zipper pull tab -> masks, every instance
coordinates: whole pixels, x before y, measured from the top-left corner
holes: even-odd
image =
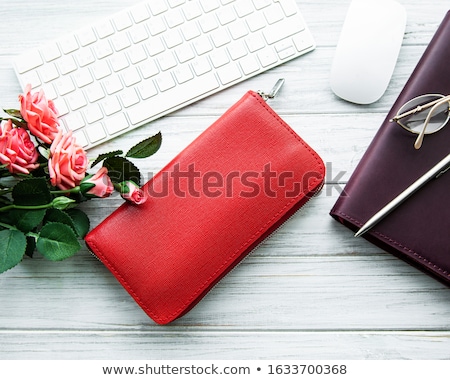
[[[259,95],[266,101],[275,97],[278,93],[283,85],[285,81],[282,77],[281,79],[279,79],[271,90],[270,93],[266,93],[260,90],[258,92]]]

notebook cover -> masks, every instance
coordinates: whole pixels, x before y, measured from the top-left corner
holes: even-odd
[[[445,126],[442,130],[434,134],[425,136],[422,147],[417,151],[413,146],[417,135],[408,132],[395,123],[389,121],[403,104],[415,97],[426,93],[450,94],[450,10],[439,27],[400,94],[330,213],[336,219],[354,231],[358,229],[374,214],[442,159],[450,152],[450,125]],[[364,235],[365,238],[388,252],[392,253],[450,285],[450,172],[432,181],[413,195]]]
[[[254,92],[250,91],[149,181],[143,188],[150,196],[144,205],[123,204],[87,235],[86,242],[89,248],[109,269],[149,316],[159,324],[166,324],[186,313],[227,273],[267,236],[321,188],[324,180],[324,165],[320,157]]]

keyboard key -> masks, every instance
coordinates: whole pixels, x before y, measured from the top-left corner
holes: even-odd
[[[221,49],[223,50],[216,50],[210,55],[211,61],[214,67],[217,68],[222,66],[226,64],[230,61],[225,49]]]
[[[184,63],[196,57],[190,45],[186,44],[184,44],[177,48],[175,52],[177,58],[180,63]]]
[[[113,18],[113,22],[115,26],[117,31],[121,31],[130,27],[134,24],[133,23],[130,18],[127,12],[122,12],[118,14]]]
[[[217,12],[217,16],[219,21],[221,25],[225,25],[236,20],[236,16],[232,7],[225,7]]]
[[[106,120],[105,123],[106,128],[109,134],[113,134],[118,133],[118,132],[128,128],[129,124],[127,119],[124,114],[119,114]]]
[[[175,58],[173,52],[169,51],[160,55],[159,55],[157,60],[162,71],[166,71],[176,66],[177,62]]]
[[[104,40],[94,45],[94,51],[98,59],[101,59],[113,54],[113,50],[108,40]]]
[[[187,1],[185,0],[168,0],[169,6],[172,8],[174,8],[183,4]]]
[[[245,75],[249,75],[259,70],[261,68],[260,67],[256,59],[252,56],[248,56],[241,60],[240,59],[240,64],[243,72]]]
[[[74,112],[76,113],[72,113],[64,118],[64,123],[65,123],[68,130],[70,130],[74,131],[79,129],[85,126],[85,123],[83,118],[80,112]]]
[[[23,83],[28,84],[30,84],[32,88],[33,89],[41,85],[41,81],[37,71],[30,71],[22,75],[22,79]]]
[[[209,39],[207,36],[201,36],[192,42],[197,55],[202,55],[212,50],[213,48]]]
[[[171,88],[175,87],[176,84],[171,74],[172,73],[164,73],[162,74],[156,78],[156,83],[160,91],[163,92],[168,90]]]
[[[212,33],[211,34],[211,38],[215,47],[220,47],[230,42],[231,41],[229,36],[226,30],[222,29],[220,29]]]
[[[143,46],[144,45],[136,45],[127,51],[128,57],[131,63],[134,64],[141,62],[147,58],[147,55]]]
[[[242,41],[237,41],[227,47],[229,53],[232,60],[236,60],[243,57],[247,54],[247,50]]]
[[[130,36],[133,43],[136,44],[145,40],[149,38],[149,35],[144,25],[142,24],[141,24],[136,26],[129,31]]]
[[[199,20],[199,24],[201,29],[204,33],[207,33],[215,29],[219,26],[215,16],[214,14],[211,14]]]
[[[284,14],[288,17],[293,15],[297,13],[297,8],[296,4],[294,0],[274,0],[278,2],[279,2],[283,10]]]
[[[64,54],[68,54],[78,49],[79,48],[78,44],[74,35],[70,35],[61,39],[59,42],[61,49]]]
[[[84,92],[90,102],[93,103],[105,97],[105,94],[102,87],[99,82],[95,82],[85,87]]]
[[[133,87],[120,93],[120,99],[124,107],[126,108],[138,103],[140,99],[139,98],[139,97]]]
[[[164,40],[166,44],[166,46],[170,49],[183,43],[183,40],[178,30],[174,30],[169,32],[164,35]]]
[[[126,53],[121,52],[112,56],[109,61],[113,70],[113,71],[117,72],[129,66],[129,63],[125,54]]]
[[[232,65],[227,66],[218,70],[218,75],[222,84],[225,85],[237,80],[242,76],[241,72],[239,68],[236,64],[232,64]]]
[[[241,1],[237,1],[234,7],[238,16],[238,17],[242,18],[254,12],[254,8],[252,4],[251,1],[247,0],[239,0]]]
[[[173,28],[180,25],[184,23],[184,18],[180,11],[181,10],[174,10],[165,16],[166,22],[169,28]]]
[[[62,76],[57,79],[54,84],[57,91],[59,95],[64,95],[69,93],[75,90],[75,87],[72,80],[69,76]]]
[[[48,62],[52,61],[60,57],[61,57],[61,52],[56,43],[49,43],[43,50],[42,49],[45,60]]]
[[[139,65],[139,68],[144,79],[147,79],[158,74],[159,70],[156,64],[153,60],[148,60]]]
[[[148,80],[141,82],[137,87],[137,89],[142,99],[144,99],[144,100],[156,95],[158,92],[152,80]]]
[[[202,11],[197,3],[191,2],[190,2],[184,7],[183,8],[183,12],[186,19],[188,21],[192,20],[202,15]]]
[[[39,52],[40,51],[35,50],[27,53],[23,57],[16,65],[17,69],[20,74],[24,73],[30,70],[38,67],[42,65],[43,64],[43,60]]]
[[[126,87],[129,87],[134,85],[139,82],[141,78],[138,71],[136,67],[132,66],[123,71],[121,74],[122,80]]]
[[[135,23],[139,23],[145,20],[149,19],[150,15],[149,11],[145,4],[137,4],[139,5],[133,7],[131,10],[131,15]]]
[[[219,2],[216,0],[200,0],[201,5],[205,13],[210,12],[218,8],[219,6]]]
[[[74,111],[79,109],[87,105],[87,103],[82,93],[83,92],[73,92],[66,97],[68,98],[66,98],[70,108]]]
[[[252,0],[255,7],[258,10],[262,9],[272,4],[272,0]]]
[[[60,71],[62,75],[64,75],[74,71],[77,69],[77,65],[73,57],[74,56],[68,55],[70,56],[65,56],[61,58],[58,62],[59,71]]]
[[[174,72],[177,82],[181,84],[186,82],[194,78],[194,76],[189,66],[185,65],[180,65],[180,67],[177,67],[174,71]]]
[[[183,36],[186,41],[192,40],[192,39],[197,37],[200,36],[200,32],[196,24],[194,23],[187,23],[181,27],[181,31]]]
[[[78,144],[83,147],[87,147],[89,144],[89,142],[86,137],[84,132],[83,131],[80,131],[73,133],[73,137],[74,136],[77,143]]]
[[[119,101],[116,96],[109,96],[102,101],[101,105],[105,114],[105,115],[109,116],[120,111],[122,109]]]
[[[199,76],[204,74],[212,70],[212,68],[210,64],[208,59],[205,57],[198,57],[192,64],[192,66],[196,75]]]
[[[278,26],[278,23],[270,26],[264,29],[263,33],[266,40],[268,44],[272,44],[292,35],[303,30],[304,26],[300,18],[294,16],[284,20]]]
[[[87,122],[91,124],[102,119],[103,118],[103,114],[99,105],[98,104],[94,104],[89,106],[89,107],[85,109],[84,114],[85,117]]]
[[[116,75],[112,75],[104,79],[102,83],[103,83],[106,93],[109,95],[113,94],[119,91],[123,88],[123,86],[118,76]]]
[[[154,16],[158,15],[164,12],[168,9],[164,1],[162,0],[152,0],[149,2],[149,6],[151,11]]]
[[[82,67],[86,66],[94,62],[95,62],[95,58],[92,52],[89,48],[85,48],[87,49],[81,49],[75,56],[79,66]]]
[[[249,33],[248,32],[246,25],[244,21],[237,21],[229,25],[229,27],[230,33],[233,39],[236,40],[245,36]]]
[[[152,36],[155,36],[167,30],[166,26],[162,17],[158,17],[156,18],[152,18],[147,24],[147,26]]]
[[[114,29],[109,19],[98,24],[95,29],[99,37],[102,38],[102,39],[111,35],[114,33]]]
[[[116,51],[120,51],[131,46],[130,40],[128,38],[126,33],[117,33],[111,38],[111,42],[113,46]]]
[[[49,64],[43,67],[39,70],[40,76],[44,82],[49,82],[59,77],[59,73],[54,63]]]
[[[146,47],[149,54],[152,57],[165,51],[165,48],[161,38],[155,38],[153,39],[152,39],[151,43],[146,43],[145,46]]]
[[[111,70],[106,60],[100,60],[102,61],[97,61],[92,67],[92,71],[94,75],[95,79],[99,80],[111,74]]]
[[[83,68],[74,73],[73,77],[78,88],[83,87],[93,82],[93,79],[91,74],[88,68]]]
[[[257,55],[259,59],[262,66],[265,67],[269,66],[277,62],[278,59],[273,49],[269,47],[266,47],[258,52]]]
[[[90,142],[94,143],[103,139],[106,138],[106,134],[103,127],[102,123],[97,123],[89,126],[85,129],[85,130],[90,141]]]
[[[80,31],[77,35],[81,46],[84,47],[93,43],[97,40],[96,36],[92,28],[87,28]]]

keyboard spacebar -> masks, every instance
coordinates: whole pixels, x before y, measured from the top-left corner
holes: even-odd
[[[213,73],[209,73],[195,78],[192,80],[183,84],[178,85],[175,88],[159,93],[155,96],[149,99],[144,100],[135,106],[128,108],[128,114],[132,124],[138,124],[146,120],[169,111],[178,107],[184,103],[194,100],[200,96],[218,88],[219,84],[218,81]]]

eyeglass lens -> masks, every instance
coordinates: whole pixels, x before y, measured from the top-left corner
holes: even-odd
[[[449,107],[450,103],[447,101],[434,109],[426,129],[425,133],[428,134],[436,132],[446,124],[449,119]],[[426,108],[409,116],[403,118],[399,121],[403,126],[415,133],[420,133],[423,128],[424,123],[432,107],[426,107]],[[413,99],[403,105],[398,112],[398,114],[402,114],[423,105],[443,98],[443,96],[435,95],[424,95]]]

